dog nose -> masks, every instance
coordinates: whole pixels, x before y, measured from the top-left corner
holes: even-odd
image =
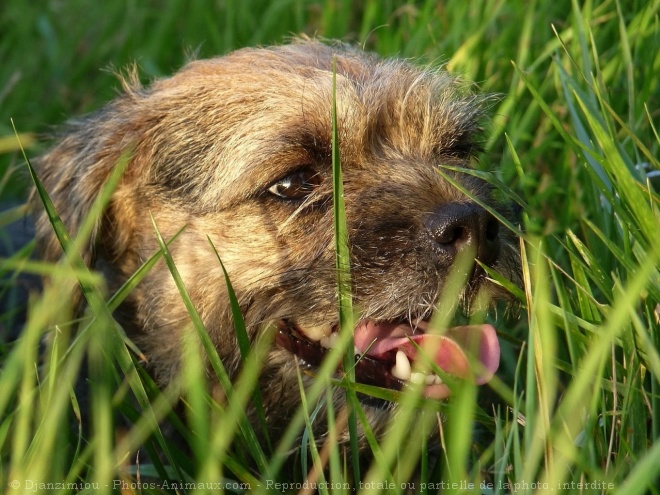
[[[499,224],[495,217],[479,206],[473,203],[448,203],[438,207],[425,218],[425,226],[434,242],[434,249],[439,257],[440,263],[444,266],[451,266],[459,252],[469,249],[473,251],[476,259],[488,266],[492,266],[498,258],[500,248],[499,233]]]

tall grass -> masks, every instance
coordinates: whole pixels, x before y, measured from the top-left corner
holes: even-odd
[[[169,492],[164,480],[192,483],[178,492],[259,491],[299,491],[295,483],[316,479],[321,494],[356,491],[399,493],[409,486],[424,493],[577,493],[659,493],[660,455],[660,227],[658,106],[660,102],[660,1],[515,2],[499,1],[402,2],[369,0],[362,2],[259,1],[210,3],[171,1],[160,6],[118,1],[93,7],[77,0],[36,4],[7,0],[0,7],[0,195],[9,202],[25,195],[26,167],[8,119],[13,117],[30,157],[44,146],[32,136],[67,116],[96,108],[112,97],[116,83],[104,69],[137,60],[146,79],[172,72],[192,50],[205,57],[245,45],[278,42],[292,32],[351,39],[385,55],[415,56],[433,62],[442,61],[485,91],[500,93],[477,171],[524,208],[521,241],[523,287],[512,290],[520,301],[521,313],[490,314],[503,342],[502,369],[489,391],[458,383],[452,399],[442,404],[419,400],[419,390],[399,395],[334,377],[352,337],[347,330],[320,370],[312,387],[301,391],[302,404],[282,437],[257,442],[268,433],[245,419],[245,404],[259,404],[254,385],[269,334],[251,348],[242,344],[243,373],[231,384],[169,254],[168,243],[153,226],[161,248],[117,294],[108,294],[102,279],[76,259],[89,230],[70,240],[51,209],[52,220],[70,260],[53,266],[28,260],[30,246],[0,261],[0,271],[48,274],[53,282],[33,300],[21,338],[0,348],[0,485],[10,493],[47,490],[37,483],[64,483],[54,492]],[[160,258],[166,261],[191,314],[182,375],[165,389],[158,389],[141,369],[139,356],[110,314]],[[401,401],[401,412],[380,441],[369,430],[356,391]],[[332,440],[346,427],[364,431],[374,461],[354,466]],[[227,401],[216,401],[203,379],[203,362],[210,362]],[[70,296],[79,283],[89,303],[83,315],[74,315]],[[334,386],[345,390],[349,411],[332,410],[329,392]],[[328,438],[314,438],[310,426],[320,413],[327,416]],[[20,207],[0,214],[3,227],[25,213]],[[239,342],[245,330],[238,312],[234,317]],[[281,469],[291,455],[297,456],[293,472]],[[12,291],[14,277],[1,290]],[[83,374],[91,386],[77,382]]]

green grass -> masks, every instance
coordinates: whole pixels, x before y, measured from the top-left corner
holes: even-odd
[[[38,482],[90,483],[87,492],[111,491],[117,483],[171,479],[224,483],[231,492],[243,487],[280,492],[284,483],[301,481],[317,460],[327,468],[316,479],[336,483],[320,493],[345,493],[342,482],[357,476],[356,489],[397,493],[419,460],[421,467],[415,490],[433,494],[444,483],[444,493],[541,493],[552,489],[560,493],[658,493],[660,442],[660,179],[648,173],[659,171],[660,143],[660,1],[550,2],[465,1],[403,3],[390,0],[315,2],[301,0],[225,2],[32,2],[5,0],[0,6],[0,189],[2,202],[21,202],[31,181],[9,118],[13,120],[29,158],[46,148],[38,136],[68,117],[98,108],[114,96],[119,85],[110,70],[137,61],[145,81],[174,72],[192,52],[204,58],[246,45],[279,43],[291,34],[304,33],[355,41],[376,52],[447,64],[449,69],[476,83],[478,91],[498,93],[477,173],[502,186],[504,196],[518,198],[524,208],[523,260],[524,286],[519,291],[520,315],[497,315],[503,346],[502,372],[491,386],[495,402],[474,399],[485,391],[464,384],[445,405],[420,404],[414,393],[386,395],[402,401],[402,413],[384,439],[367,436],[375,460],[368,466],[352,466],[339,450],[306,433],[301,446],[311,454],[300,458],[294,474],[280,470],[290,450],[300,444],[297,433],[317,415],[331,385],[345,388],[350,413],[328,412],[330,439],[347,423],[353,429],[366,426],[354,391],[369,389],[332,376],[352,336],[346,331],[310,390],[302,391],[304,406],[292,416],[290,429],[281,437],[259,445],[260,426],[246,422],[244,404],[260,402],[252,387],[269,335],[253,348],[241,347],[245,371],[231,384],[168,254],[168,239],[160,239],[161,251],[115,295],[107,294],[101,278],[78,262],[81,238],[71,240],[52,218],[74,263],[53,266],[26,261],[30,247],[0,262],[2,274],[26,271],[51,274],[54,283],[34,301],[21,340],[0,346],[0,485],[12,494],[11,481],[20,481],[20,490],[30,490]],[[191,334],[184,353],[184,373],[161,391],[140,368],[139,358],[110,313],[161,256],[168,264],[191,313]],[[211,399],[203,379],[202,356],[207,356],[229,401],[221,404]],[[73,323],[70,293],[79,282],[84,289],[89,309]],[[75,380],[83,369],[94,385],[89,404],[80,404]],[[0,227],[23,215],[21,208],[0,213]],[[135,465],[138,447],[149,454],[149,464]],[[181,397],[186,414],[178,417],[171,408]],[[132,421],[117,429],[113,419],[120,413]],[[426,440],[425,431],[440,430],[439,440]],[[171,440],[174,429],[190,450]],[[236,335],[246,332],[237,314]],[[427,451],[434,446],[440,451],[439,461]],[[141,491],[160,493],[164,487]]]

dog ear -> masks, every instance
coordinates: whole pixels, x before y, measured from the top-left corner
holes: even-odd
[[[131,121],[126,116],[131,114],[130,108],[134,106],[139,89],[135,73],[122,80],[125,92],[113,102],[96,112],[80,119],[68,122],[57,138],[57,143],[49,152],[34,160],[35,170],[70,236],[75,239],[82,224],[92,211],[92,207],[114,169],[132,147],[138,133]],[[32,204],[36,219],[36,240],[40,258],[49,261],[57,261],[62,255],[62,249],[47,215],[36,194],[32,194]],[[95,247],[103,225],[111,222],[112,200],[108,210],[97,218],[90,238],[81,253],[87,265],[93,267],[95,258]]]

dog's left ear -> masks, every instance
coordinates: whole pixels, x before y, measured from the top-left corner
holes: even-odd
[[[140,138],[141,124],[134,121],[134,116],[144,114],[139,107],[144,95],[148,92],[141,86],[136,66],[131,66],[122,74],[116,73],[123,90],[118,98],[101,109],[79,119],[69,121],[56,137],[56,145],[49,151],[33,161],[38,176],[71,237],[75,238],[82,224],[91,212],[92,206],[115,168]],[[54,262],[62,257],[62,249],[47,215],[37,195],[33,193],[32,204],[35,215],[37,248],[41,259]],[[112,200],[107,211],[96,220],[92,234],[81,254],[87,265],[93,268],[95,259],[95,246],[104,225],[112,223]],[[130,162],[122,180],[127,181],[131,164]],[[119,249],[122,240],[117,238],[115,243]],[[120,248],[115,255],[120,255]]]
[[[68,123],[58,142],[49,152],[34,160],[34,166],[38,176],[71,237],[75,237],[84,221],[91,212],[94,203],[114,169],[123,158],[123,153],[130,149],[130,138],[123,127],[127,124],[116,118],[116,104],[111,104],[101,110],[82,119]],[[58,261],[62,255],[62,249],[47,215],[38,197],[34,194],[32,200],[36,221],[36,240],[40,258],[49,261]],[[112,213],[106,213],[96,220],[92,234],[81,254],[87,265],[93,267],[95,258],[95,245],[103,223],[109,221],[108,216]]]

